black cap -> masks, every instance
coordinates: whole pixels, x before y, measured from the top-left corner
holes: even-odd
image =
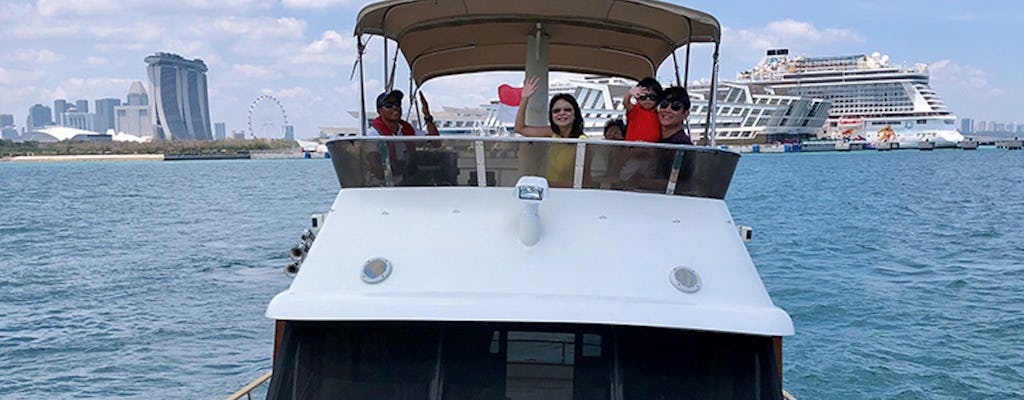
[[[384,92],[377,96],[376,100],[376,104],[377,108],[381,108],[386,99],[390,97],[394,97],[396,101],[400,102],[404,97],[404,93],[397,89],[393,90]]]

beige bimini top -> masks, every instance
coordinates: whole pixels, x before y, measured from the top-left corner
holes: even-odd
[[[676,49],[691,42],[720,42],[720,24],[713,16],[696,10],[657,1],[617,0],[390,0],[367,5],[358,13],[355,35],[369,34],[385,36],[397,42],[408,62],[414,79],[418,85],[434,77],[464,73],[503,70],[521,70],[525,63],[528,36],[537,34],[538,26],[549,39],[548,58],[550,70],[628,77],[636,80],[655,75],[657,67]]]

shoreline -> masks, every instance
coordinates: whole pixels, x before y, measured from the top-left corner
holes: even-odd
[[[62,162],[73,161],[77,162],[100,161],[163,161],[165,157],[163,154],[106,154],[104,155],[58,155],[36,156],[16,156],[2,159],[3,162]]]

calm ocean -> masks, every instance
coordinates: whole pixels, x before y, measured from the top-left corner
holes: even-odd
[[[282,269],[310,214],[327,210],[338,188],[329,162],[324,160],[271,160],[263,161],[147,162],[0,164],[0,399],[130,398],[211,399],[224,398],[269,368],[273,323],[262,316],[269,299],[290,284]],[[756,228],[749,249],[775,302],[792,315],[798,333],[785,341],[785,387],[800,399],[1024,399],[1024,153],[985,149],[973,152],[951,150],[763,155],[743,156],[727,199],[736,222]]]

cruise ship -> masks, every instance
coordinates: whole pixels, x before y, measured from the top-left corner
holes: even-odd
[[[821,138],[853,141],[862,140],[872,143],[895,143],[902,148],[916,148],[922,142],[933,142],[933,147],[954,147],[964,138],[955,127],[956,118],[929,85],[929,72],[926,64],[917,64],[911,67],[889,64],[889,58],[880,54],[824,57],[790,56],[788,49],[774,49],[766,51],[766,56],[752,69],[740,73],[736,82],[748,86],[759,93],[817,98],[831,101],[831,107],[827,121],[820,134]]]

